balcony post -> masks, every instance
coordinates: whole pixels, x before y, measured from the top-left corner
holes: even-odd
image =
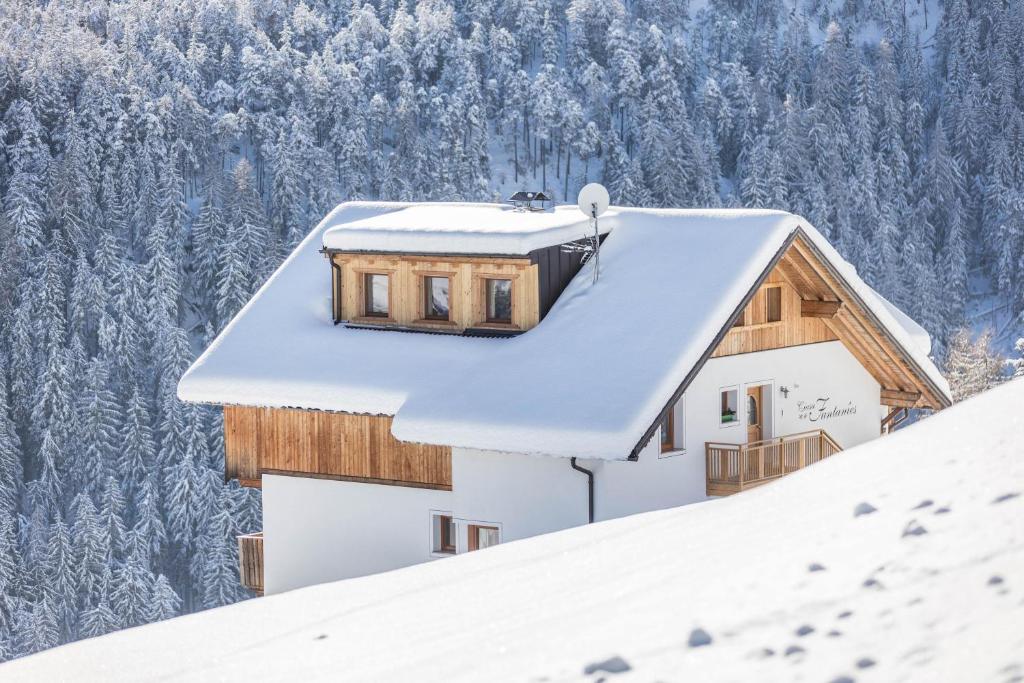
[[[805,437],[798,440],[798,469],[803,469],[806,465],[806,445],[807,441]]]

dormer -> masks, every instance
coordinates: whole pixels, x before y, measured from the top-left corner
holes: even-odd
[[[332,310],[335,323],[355,327],[472,335],[507,336],[523,333],[540,322],[573,276],[580,270],[584,252],[572,246],[587,238],[591,223],[573,206],[524,211],[521,207],[493,204],[437,204],[397,205],[397,209],[335,226],[324,232],[323,251],[331,265]]]

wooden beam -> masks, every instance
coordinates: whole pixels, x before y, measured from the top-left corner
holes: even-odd
[[[822,301],[801,299],[801,317],[810,318],[833,318],[838,312],[843,305],[841,301]]]
[[[881,402],[888,405],[903,407],[914,407],[921,397],[921,392],[917,391],[907,391],[898,389],[884,388],[881,391]]]

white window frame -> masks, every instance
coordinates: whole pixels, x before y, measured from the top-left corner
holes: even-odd
[[[459,521],[451,511],[437,510],[429,510],[428,521],[428,532],[427,536],[428,544],[428,555],[433,558],[442,558],[451,557],[459,553]],[[435,518],[445,516],[450,517],[455,528],[455,550],[449,553],[436,550],[434,533],[435,529]]]
[[[720,429],[728,429],[733,428],[745,423],[745,418],[742,413],[743,407],[740,402],[739,398],[740,394],[740,385],[736,384],[734,385],[728,385],[720,387],[718,400],[716,403],[717,408],[716,415],[716,420]],[[723,393],[729,391],[736,391],[736,409],[737,419],[727,423],[722,423],[721,412],[721,398]]]

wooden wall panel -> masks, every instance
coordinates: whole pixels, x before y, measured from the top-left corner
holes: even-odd
[[[524,331],[536,325],[540,318],[538,267],[527,258],[439,257],[389,254],[335,253],[330,257],[341,267],[341,318],[350,322],[420,328],[441,331],[461,332],[469,328],[487,328]],[[484,304],[484,279],[489,276],[512,280],[512,326],[486,324]],[[450,278],[450,321],[424,320],[422,283],[424,277],[433,275]],[[389,318],[363,317],[363,279],[366,273],[385,273],[391,276],[389,288]]]
[[[396,440],[390,433],[391,417],[301,410],[224,406],[226,477],[239,479],[243,485],[258,487],[263,472],[362,481],[443,489],[451,488],[451,452],[450,448],[406,443]]]
[[[730,329],[711,357],[718,357],[783,348],[798,345],[838,340],[837,336],[821,318],[801,318],[801,295],[787,279],[778,266],[769,276],[745,309],[743,315],[744,325]],[[773,323],[759,322],[766,319],[766,290],[770,287],[782,287],[782,321]]]

